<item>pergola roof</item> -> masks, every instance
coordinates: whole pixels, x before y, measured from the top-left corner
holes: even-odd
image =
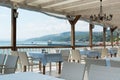
[[[100,9],[99,10],[100,6],[100,0],[0,0],[0,5],[3,6],[12,7],[13,4],[17,4],[19,8],[31,10],[45,13],[49,15],[50,15],[60,18],[65,18],[67,14],[68,15],[73,16],[81,15],[81,19],[88,21],[89,21],[89,19],[90,15],[97,14],[99,13]],[[114,27],[113,28],[117,26],[119,29],[120,27],[120,0],[104,0],[102,1],[103,5],[103,13],[109,14],[113,14],[113,19],[111,21],[107,21],[101,22],[110,27]]]

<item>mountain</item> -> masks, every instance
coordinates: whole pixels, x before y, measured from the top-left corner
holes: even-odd
[[[57,34],[53,34],[40,37],[32,38],[25,41],[50,41],[48,40],[55,41],[70,41],[71,39],[71,32],[65,32],[63,33]],[[84,32],[76,31],[75,34],[75,40],[78,41],[89,41],[89,32]],[[93,41],[98,42],[99,41],[103,41],[103,33],[101,32],[93,32]],[[106,36],[107,36],[106,39],[108,41],[110,41],[110,31],[109,30],[105,33],[107,33]],[[116,35],[114,32],[114,37]]]
[[[53,34],[40,37],[33,38],[26,40],[29,41],[49,41],[47,40],[56,41],[70,41],[71,39],[71,32],[65,32],[63,33],[57,34]],[[85,39],[86,39],[86,37],[90,36],[88,34],[90,33],[86,32],[82,32],[76,31],[75,33],[76,37],[76,41],[77,39],[78,41],[82,39],[82,40]]]

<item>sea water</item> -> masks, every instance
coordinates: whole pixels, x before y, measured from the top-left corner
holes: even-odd
[[[54,41],[50,44],[49,45],[47,41],[33,41],[35,42],[29,41],[17,41],[16,45],[17,43],[17,46],[69,46],[72,44],[69,42],[60,42]],[[11,42],[9,41],[0,41],[0,46],[11,46]],[[38,51],[42,50],[42,48],[40,49],[33,48],[35,49],[31,48],[27,49],[28,48],[24,49],[22,48],[18,50],[23,51]],[[9,54],[11,50],[12,49],[0,49],[0,54],[3,53],[5,54]],[[77,41],[76,46],[87,46],[88,44],[84,42],[80,42],[79,44]],[[50,49],[46,50],[49,51],[49,50]]]

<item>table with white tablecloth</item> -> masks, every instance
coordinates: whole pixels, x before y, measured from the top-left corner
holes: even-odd
[[[99,51],[91,50],[82,50],[84,51],[80,51],[80,53],[85,55],[89,58],[92,58],[99,57],[97,58],[101,57],[101,53]]]
[[[0,80],[63,80],[65,79],[56,78],[52,76],[40,74],[39,73],[27,72],[19,72],[21,73],[10,74],[0,75]]]
[[[111,66],[110,60],[119,61],[120,61],[120,57],[114,57],[110,58],[105,58],[106,60],[106,64],[107,66]]]
[[[113,54],[115,58],[116,57],[118,50],[117,48],[111,48],[108,50],[111,55],[112,58]]]
[[[30,55],[33,59],[34,57],[34,61],[36,58],[36,60],[41,62],[43,65],[44,70],[43,68],[43,74],[45,74],[45,67],[47,63],[55,62],[59,62],[59,69],[58,73],[61,73],[61,62],[63,61],[62,56],[62,54],[58,53],[49,53],[51,54],[47,53],[43,53],[35,52],[37,53],[33,52],[29,52],[29,57]]]

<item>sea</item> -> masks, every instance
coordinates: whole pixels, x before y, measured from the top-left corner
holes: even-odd
[[[44,41],[33,41],[35,42],[31,41],[17,41],[16,45],[17,43],[17,46],[69,46],[72,44],[69,42],[61,42],[53,41],[49,43],[50,42]],[[0,46],[4,47],[7,46],[11,46],[11,41],[0,41]],[[11,50],[12,49],[0,49],[0,55],[1,53],[8,54],[9,54]],[[76,45],[81,46],[86,46],[89,44],[86,42],[82,43],[84,42],[77,42]],[[19,49],[20,51],[25,50],[25,51],[29,50],[27,51],[32,50],[33,49],[35,51],[37,50],[41,50],[39,49],[34,49],[32,47],[32,49],[28,48],[30,49],[21,49],[23,48]],[[47,51],[50,49],[46,50]]]
[[[54,41],[50,43],[49,43],[46,41],[33,41],[35,42],[31,41],[17,41],[16,45],[17,43],[17,46],[70,46],[72,44],[69,42],[62,42]],[[11,46],[11,42],[9,41],[0,41],[0,46]],[[86,46],[90,43],[86,42],[76,42],[75,45],[80,46]]]

